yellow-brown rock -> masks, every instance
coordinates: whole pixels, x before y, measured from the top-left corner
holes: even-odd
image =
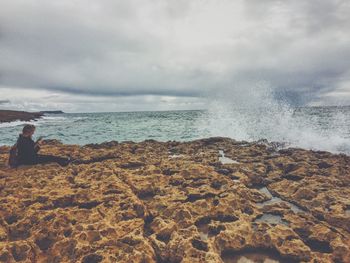
[[[6,166],[9,147],[0,147],[0,262],[238,262],[239,257],[256,258],[270,258],[278,262],[350,262],[350,156],[297,149],[278,150],[266,142],[255,143],[239,142],[225,138],[212,138],[188,142],[158,142],[154,141],[93,144],[84,146],[64,145],[56,141],[46,141],[41,153],[69,156],[80,161],[65,167],[51,164],[21,167],[12,170]],[[232,161],[224,164],[220,161],[219,149]]]

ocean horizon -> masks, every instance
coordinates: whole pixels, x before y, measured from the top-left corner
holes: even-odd
[[[311,107],[279,108],[278,109],[258,107],[253,109],[233,108],[202,110],[141,111],[105,112],[46,114],[40,119],[28,122],[18,121],[0,124],[1,133],[0,138],[0,145],[10,145],[14,144],[22,126],[26,123],[32,123],[37,126],[36,137],[43,136],[47,139],[56,139],[68,144],[77,144],[81,145],[111,141],[133,141],[138,142],[150,139],[161,141],[175,140],[180,141],[187,141],[209,137],[221,136],[241,141],[250,141],[266,140],[280,143],[286,147],[299,147],[307,149],[322,150],[338,153],[350,154],[350,106],[334,106],[320,107]]]

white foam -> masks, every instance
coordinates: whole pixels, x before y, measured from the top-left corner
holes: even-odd
[[[41,120],[42,119],[43,120],[47,120],[52,121],[50,120],[55,121],[65,120],[68,118],[61,116],[42,116]]]
[[[0,128],[14,127],[22,125],[26,123],[30,123],[31,122],[19,121],[11,121],[13,122],[8,122],[0,123]]]
[[[0,123],[0,128],[12,127],[21,126],[25,124],[33,124],[37,126],[39,126],[46,123],[51,122],[65,121],[66,119],[66,117],[57,117],[47,116],[43,116],[43,117],[36,120],[26,121],[16,121]]]
[[[36,120],[26,121],[16,121],[0,123],[0,128],[6,128],[11,127],[22,126],[25,124],[33,124],[37,126],[39,126],[50,123],[57,123],[66,122],[68,121],[73,122],[79,120],[85,119],[88,117],[76,117],[56,116],[49,116],[45,115],[40,118]]]
[[[310,149],[331,151],[337,153],[342,152],[350,154],[350,109],[347,113],[335,111],[324,116],[309,114],[291,107],[286,103],[275,100],[272,95],[271,89],[264,87],[252,87],[246,92],[241,89],[241,94],[237,93],[227,94],[218,98],[209,101],[208,116],[199,122],[200,129],[206,129],[209,136],[221,136],[233,138],[237,140],[254,141],[261,139],[265,139],[272,141],[283,142],[290,146]]]
[[[236,161],[225,156],[224,152],[223,150],[219,150],[219,161],[223,164],[238,164],[240,163]]]

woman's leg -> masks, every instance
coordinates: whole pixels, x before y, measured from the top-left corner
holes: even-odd
[[[42,155],[38,154],[37,157],[36,163],[38,164],[53,163],[57,163],[62,166],[65,166],[69,164],[69,160],[70,159],[61,157],[49,155]]]

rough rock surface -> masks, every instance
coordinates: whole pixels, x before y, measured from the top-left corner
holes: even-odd
[[[6,168],[9,147],[0,147],[0,262],[235,262],[242,255],[254,254],[255,258],[271,256],[276,262],[350,262],[350,156],[296,149],[277,150],[269,144],[239,142],[225,138],[211,138],[188,142],[158,142],[154,141],[93,144],[85,146],[65,145],[52,141],[43,146],[42,152],[79,158],[82,162],[64,167],[52,164],[22,167],[15,169]],[[224,164],[220,162],[219,150],[236,162]]]

